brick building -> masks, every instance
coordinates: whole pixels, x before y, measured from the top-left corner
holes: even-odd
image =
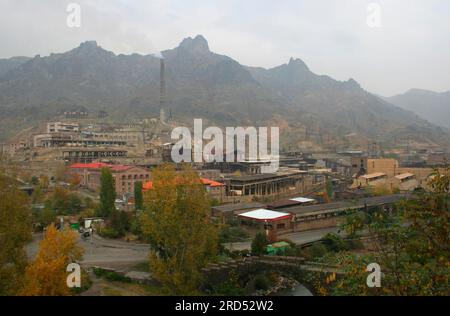
[[[293,216],[291,213],[275,211],[266,209],[259,209],[239,214],[238,215],[239,221],[240,219],[240,224],[256,230],[260,230],[264,229],[270,241],[276,241],[278,235],[292,231],[292,222]]]
[[[109,168],[111,171],[114,179],[116,191],[117,194],[125,194],[134,192],[134,184],[139,181],[144,183],[150,180],[151,176],[151,171],[143,167],[120,165],[112,165],[104,163],[78,163],[70,166],[71,172],[80,176],[80,184],[92,190],[96,190],[100,188],[101,168]]]

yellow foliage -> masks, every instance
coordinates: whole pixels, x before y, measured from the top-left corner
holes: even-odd
[[[77,234],[70,230],[58,231],[53,224],[46,229],[45,238],[41,241],[39,251],[35,260],[26,268],[25,277],[25,286],[19,294],[29,296],[55,296],[70,295],[71,292],[66,283],[67,274],[66,269],[68,264],[80,259],[83,253],[83,249],[77,245]]]
[[[206,191],[198,176],[194,170],[187,168],[180,172],[176,172],[172,166],[165,165],[153,171],[153,188],[147,192],[144,197],[146,212],[143,218],[143,232],[151,240],[153,251],[150,255],[150,265],[155,276],[164,284],[171,294],[194,294],[201,279],[200,269],[215,254],[217,247],[218,235],[216,227],[209,222],[209,199]]]

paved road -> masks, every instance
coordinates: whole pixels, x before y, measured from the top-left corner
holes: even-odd
[[[145,244],[128,243],[123,241],[113,240],[106,240],[95,235],[91,238],[85,239],[87,240],[80,239],[80,244],[85,250],[85,252],[81,263],[86,266],[91,266],[100,265],[104,267],[108,266],[127,265],[144,261],[148,259],[149,246]]]
[[[148,260],[149,245],[145,244],[139,244],[117,240],[110,240],[104,239],[96,235],[91,239],[79,239],[79,245],[83,247],[85,251],[81,263],[85,266],[97,266],[108,267],[118,269],[125,269],[137,263]],[[297,244],[303,244],[319,240],[328,233],[337,233],[339,228],[327,228],[317,230],[298,232],[283,236]],[[42,238],[42,234],[35,234],[32,241],[26,248],[29,258],[34,258],[38,250],[39,243]],[[251,249],[251,241],[239,242],[224,245],[231,250],[240,250]]]
[[[339,228],[338,230],[337,226],[332,228],[327,228],[315,230],[299,232],[283,235],[282,238],[288,239],[297,244],[304,244],[319,240],[327,234],[330,233],[338,233]],[[251,241],[246,241],[244,242],[228,243],[225,245],[228,249],[233,250],[240,250],[251,249]],[[342,233],[339,234],[342,235]]]
[[[85,266],[94,266],[98,265],[104,267],[108,267],[118,269],[125,268],[148,259],[148,245],[144,244],[129,243],[118,240],[106,240],[96,235],[92,238],[85,239],[79,238],[79,245],[84,248],[85,252],[81,263]],[[33,234],[33,240],[26,248],[28,257],[33,258],[37,253],[40,240],[42,240],[42,234]]]

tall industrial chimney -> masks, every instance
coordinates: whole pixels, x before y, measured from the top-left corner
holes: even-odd
[[[166,118],[165,117],[166,94],[165,70],[165,63],[163,58],[161,58],[160,61],[160,118],[161,122],[165,122]]]

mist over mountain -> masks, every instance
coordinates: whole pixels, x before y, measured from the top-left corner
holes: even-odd
[[[390,143],[394,139],[411,137],[419,142],[448,146],[449,136],[448,131],[433,125],[409,111],[404,110],[362,89],[354,79],[342,82],[329,77],[314,74],[302,60],[293,58],[285,64],[270,69],[247,67],[229,57],[211,52],[207,40],[199,34],[194,38],[185,38],[178,47],[160,52],[166,61],[167,105],[176,120],[189,120],[195,117],[205,118],[223,126],[249,125],[260,126],[274,124],[288,128],[282,130],[293,144],[304,139],[309,139],[307,135],[316,135],[315,141],[326,139],[345,145],[345,135],[355,133],[362,138]],[[93,41],[89,41],[68,52],[42,57],[0,60],[0,134],[3,139],[10,136],[19,129],[54,117],[58,111],[75,106],[83,106],[93,112],[105,108],[111,116],[122,120],[159,115],[159,58],[153,55],[117,55],[102,48]]]
[[[450,91],[440,93],[421,89],[411,89],[405,93],[388,98],[386,100],[404,109],[412,111],[423,118],[434,124],[449,128],[450,128]]]

